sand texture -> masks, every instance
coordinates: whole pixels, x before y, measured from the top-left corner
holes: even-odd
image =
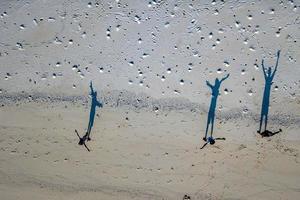
[[[101,0],[0,0],[0,200],[65,199],[91,199],[112,200],[147,199],[169,200],[208,199],[291,200],[300,198],[300,62],[300,0]],[[214,123],[213,137],[225,138],[203,148],[207,121]],[[265,135],[282,131],[270,137],[262,137],[258,133],[261,113],[269,118]],[[91,130],[90,141],[84,140],[90,152],[82,145],[78,145],[79,140],[75,128],[82,139],[87,131]],[[263,72],[262,61],[265,67]]]

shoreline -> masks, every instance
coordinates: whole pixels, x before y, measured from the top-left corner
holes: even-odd
[[[189,112],[192,114],[205,115],[208,111],[208,105],[201,104],[192,102],[187,99],[181,98],[170,98],[156,99],[146,95],[147,94],[137,94],[126,91],[120,91],[114,90],[103,94],[101,91],[98,99],[103,100],[104,107],[113,108],[129,108],[136,111],[141,110],[156,112],[161,111],[167,112],[174,111],[182,111]],[[31,94],[27,93],[18,94],[4,94],[0,95],[0,105],[3,106],[5,105],[10,106],[22,104],[33,103],[41,104],[46,103],[54,104],[65,103],[71,103],[89,107],[90,101],[90,96],[56,96],[39,93],[35,93]],[[217,109],[216,119],[221,120],[245,120],[251,123],[259,123],[260,114],[247,109],[246,111],[242,108],[234,108],[221,110]],[[300,128],[300,114],[299,116],[289,113],[280,113],[273,114],[271,109],[269,116],[269,124],[285,127],[293,126],[295,128]]]

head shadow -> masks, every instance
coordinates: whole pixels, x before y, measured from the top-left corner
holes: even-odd
[[[203,149],[207,144],[214,145],[217,139],[218,140],[226,140],[226,138],[225,137],[219,138],[214,138],[212,136],[208,137],[205,141],[207,142],[199,149]]]

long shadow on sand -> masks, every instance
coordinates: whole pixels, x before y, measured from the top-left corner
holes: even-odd
[[[202,140],[207,141],[207,136],[209,125],[211,125],[210,137],[212,138],[214,123],[215,115],[215,111],[217,103],[217,99],[219,95],[219,89],[221,85],[221,83],[229,77],[229,74],[220,80],[217,77],[215,80],[215,84],[213,85],[207,81],[206,82],[207,86],[208,86],[211,88],[212,92],[212,96],[209,110],[208,115],[206,130],[204,139]]]
[[[273,83],[273,79],[277,70],[280,54],[280,50],[278,50],[277,53],[277,59],[274,71],[272,73],[272,68],[270,67],[268,67],[267,74],[264,64],[264,60],[262,60],[262,68],[265,80],[265,84],[263,97],[262,104],[261,113],[259,130],[256,132],[261,133],[262,125],[264,121],[264,131],[262,132],[271,132],[267,130],[268,115],[269,109],[270,99],[270,95],[271,87]]]
[[[92,82],[90,82],[90,88],[91,92],[90,94],[92,97],[92,101],[91,105],[89,121],[87,133],[87,140],[90,140],[90,135],[92,127],[93,127],[95,115],[96,109],[96,107],[103,107],[103,104],[99,101],[97,99],[97,91],[94,91],[93,89]]]
[[[92,84],[92,80],[90,83],[90,88],[91,92],[90,94],[92,97],[92,99],[90,113],[88,127],[86,134],[82,137],[81,138],[76,129],[75,131],[76,133],[79,138],[79,145],[84,145],[89,152],[91,150],[86,146],[85,142],[91,140],[90,135],[92,128],[94,124],[94,120],[96,111],[96,107],[103,107],[103,104],[99,101],[97,99],[97,91],[94,91]]]

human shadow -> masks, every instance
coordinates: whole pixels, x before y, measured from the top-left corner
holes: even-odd
[[[86,135],[87,135],[87,139],[88,141],[91,140],[90,135],[92,128],[94,124],[94,120],[96,111],[96,107],[100,107],[99,108],[103,107],[103,104],[97,100],[97,91],[94,91],[93,89],[92,82],[90,82],[90,88],[91,92],[90,94],[92,97],[91,107],[90,111],[90,115],[89,120],[88,127]]]
[[[204,139],[202,140],[207,141],[207,137],[209,126],[210,124],[211,126],[210,137],[212,138],[214,123],[215,115],[215,111],[217,103],[217,99],[219,94],[219,89],[221,85],[221,83],[229,77],[229,74],[220,80],[217,77],[215,80],[215,84],[213,85],[208,82],[210,81],[206,81],[207,86],[208,86],[211,88],[212,92],[212,96],[209,110],[208,115],[206,130]]]
[[[264,132],[258,133],[263,137],[270,137],[275,135],[283,131],[282,130],[282,129],[277,130],[279,131],[273,132],[272,132],[268,130],[262,131]]]
[[[90,136],[92,128],[94,124],[94,120],[96,111],[96,107],[103,107],[103,104],[99,101],[97,99],[97,91],[94,91],[92,84],[92,80],[90,83],[90,88],[91,92],[90,94],[92,97],[92,99],[90,113],[88,127],[86,134],[82,137],[80,137],[76,129],[75,132],[76,132],[79,139],[79,145],[83,145],[88,149],[86,150],[90,151],[88,147],[86,146],[85,142],[91,140]]]
[[[280,50],[278,50],[277,53],[277,59],[274,71],[272,73],[272,68],[270,67],[269,66],[266,74],[266,69],[264,65],[264,61],[262,58],[262,68],[264,75],[265,80],[265,84],[263,96],[261,112],[259,130],[256,132],[261,133],[262,125],[264,122],[264,131],[267,131],[268,114],[269,110],[270,98],[271,87],[273,83],[273,79],[277,70],[280,54]]]

